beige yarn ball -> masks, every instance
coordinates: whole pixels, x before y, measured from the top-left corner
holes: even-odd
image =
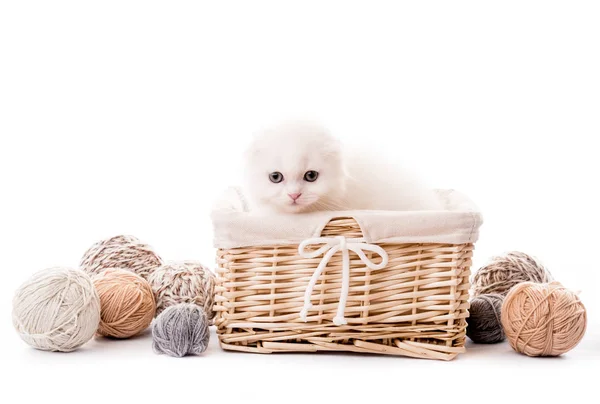
[[[68,352],[73,351],[91,339],[98,327],[100,316],[100,301],[89,275],[81,271],[68,268],[54,267],[36,273],[17,290],[13,300],[13,309],[12,314],[13,324],[20,337],[27,343],[35,348],[42,350]]]
[[[99,335],[118,338],[127,338],[138,334],[149,326],[154,316],[156,309],[154,297],[150,286],[147,281],[135,273],[122,269],[112,268],[104,271],[92,279],[99,295],[101,307],[101,317],[98,331]]]
[[[199,262],[191,261],[182,261],[180,262],[170,262],[156,269],[149,277],[149,282],[154,293],[157,305],[157,315],[170,306],[181,303],[192,303],[204,308],[204,310],[209,320],[213,319],[215,315],[213,308],[215,277],[213,273]]]
[[[473,277],[472,282],[472,291],[474,296],[486,294],[495,294],[506,295],[512,287],[520,283],[528,281],[538,283],[544,283],[551,282],[553,279],[550,273],[544,266],[531,256],[521,252],[514,251],[501,256],[493,257],[488,264],[478,270]]]
[[[565,288],[559,283],[541,284],[529,282],[525,282],[514,287],[505,298],[502,308],[501,320],[507,338],[512,346],[517,352],[530,356],[558,356],[571,350],[578,344],[585,334],[587,323],[586,309],[575,293]]]
[[[144,244],[134,236],[120,235],[96,243],[89,248],[81,259],[80,268],[90,274],[97,274],[108,268],[113,268],[128,269],[132,271],[146,279],[151,272],[162,264],[162,260],[153,250],[150,246]]]

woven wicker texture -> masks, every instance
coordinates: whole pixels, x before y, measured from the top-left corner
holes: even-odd
[[[449,360],[464,350],[472,244],[381,244],[389,256],[388,266],[379,270],[370,270],[354,253],[350,253],[350,286],[345,312],[346,325],[337,326],[332,322],[339,304],[342,281],[342,254],[334,254],[318,281],[311,298],[313,306],[308,315],[308,322],[301,321],[299,314],[303,307],[303,297],[310,278],[321,260],[317,258],[306,259],[299,256],[298,246],[254,247],[217,250],[217,283],[215,287],[215,322],[221,346],[225,349],[260,353],[283,352],[345,351],[399,355],[421,358]],[[351,218],[335,218],[321,232],[324,237],[342,236],[359,239],[362,235],[359,225]],[[368,257],[379,260],[369,252]]]

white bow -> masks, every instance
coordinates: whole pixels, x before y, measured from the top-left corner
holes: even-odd
[[[308,310],[312,308],[311,299],[314,287],[317,281],[333,255],[338,251],[342,251],[342,287],[336,315],[333,320],[333,323],[338,326],[347,324],[344,314],[347,299],[349,291],[350,275],[350,264],[349,251],[355,252],[364,264],[369,268],[373,270],[378,270],[384,268],[388,262],[388,256],[385,250],[377,245],[365,243],[362,239],[347,239],[343,236],[338,236],[334,237],[322,237],[306,239],[299,246],[298,250],[300,255],[304,258],[314,258],[319,256],[325,254],[312,276],[305,292],[304,299],[304,306],[300,313],[300,318],[307,323],[307,318]],[[370,258],[365,255],[364,251],[368,251],[376,253],[382,258],[382,262],[378,264],[373,263]],[[315,251],[306,251],[306,246],[324,244]]]

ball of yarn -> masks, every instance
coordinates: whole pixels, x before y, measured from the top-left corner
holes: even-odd
[[[138,275],[128,270],[112,268],[104,271],[92,279],[97,290],[101,306],[101,316],[98,331],[100,335],[118,338],[128,338],[141,332],[149,326],[154,316],[156,308],[154,297],[148,282]]]
[[[100,318],[100,302],[92,281],[88,275],[82,271],[66,268],[55,267],[38,272],[23,284],[19,288],[14,296],[12,316],[14,326],[21,338],[30,345],[40,350],[71,352],[88,341],[92,338],[98,326]]]
[[[582,338],[586,330],[587,320],[585,307],[575,293],[563,287],[560,283],[540,284],[529,282],[525,282],[514,287],[508,294],[503,302],[501,319],[508,340],[513,349],[528,356],[557,356],[567,352],[576,346]]]
[[[208,345],[210,335],[207,316],[202,308],[193,304],[182,303],[168,307],[159,315],[153,324],[152,328],[153,340],[153,348],[156,353],[163,353],[171,356],[180,357],[190,354],[199,354],[205,351]]]
[[[191,303],[201,306],[211,321],[214,317],[213,305],[215,278],[211,271],[198,262],[188,261],[182,262],[173,262],[165,264],[155,270],[149,277],[149,282],[155,295],[157,306],[157,315],[170,306],[181,303]]]
[[[468,323],[466,332],[468,337],[475,343],[495,343],[502,342],[505,338],[505,336],[501,322],[501,308],[504,298],[503,296],[496,294],[485,294],[473,298],[470,303]]]
[[[551,275],[547,269],[540,263],[530,256],[524,253],[514,251],[502,256],[493,257],[489,263],[477,271],[472,280],[472,290],[474,296],[485,294],[495,294],[506,295],[512,287],[519,283],[528,281],[539,283],[546,283],[553,280]]]
[[[112,268],[128,269],[132,271],[146,279],[153,270],[162,264],[162,259],[154,252],[152,248],[138,240],[135,236],[119,235],[96,243],[87,250],[81,260],[80,268],[90,274],[98,274],[105,269]]]

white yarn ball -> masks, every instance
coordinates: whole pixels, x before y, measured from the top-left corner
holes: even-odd
[[[100,301],[91,279],[85,272],[68,268],[54,267],[36,273],[19,288],[14,296],[12,317],[14,327],[24,341],[35,348],[43,350],[69,352],[74,350],[90,340],[94,335],[98,327],[100,319]]]

